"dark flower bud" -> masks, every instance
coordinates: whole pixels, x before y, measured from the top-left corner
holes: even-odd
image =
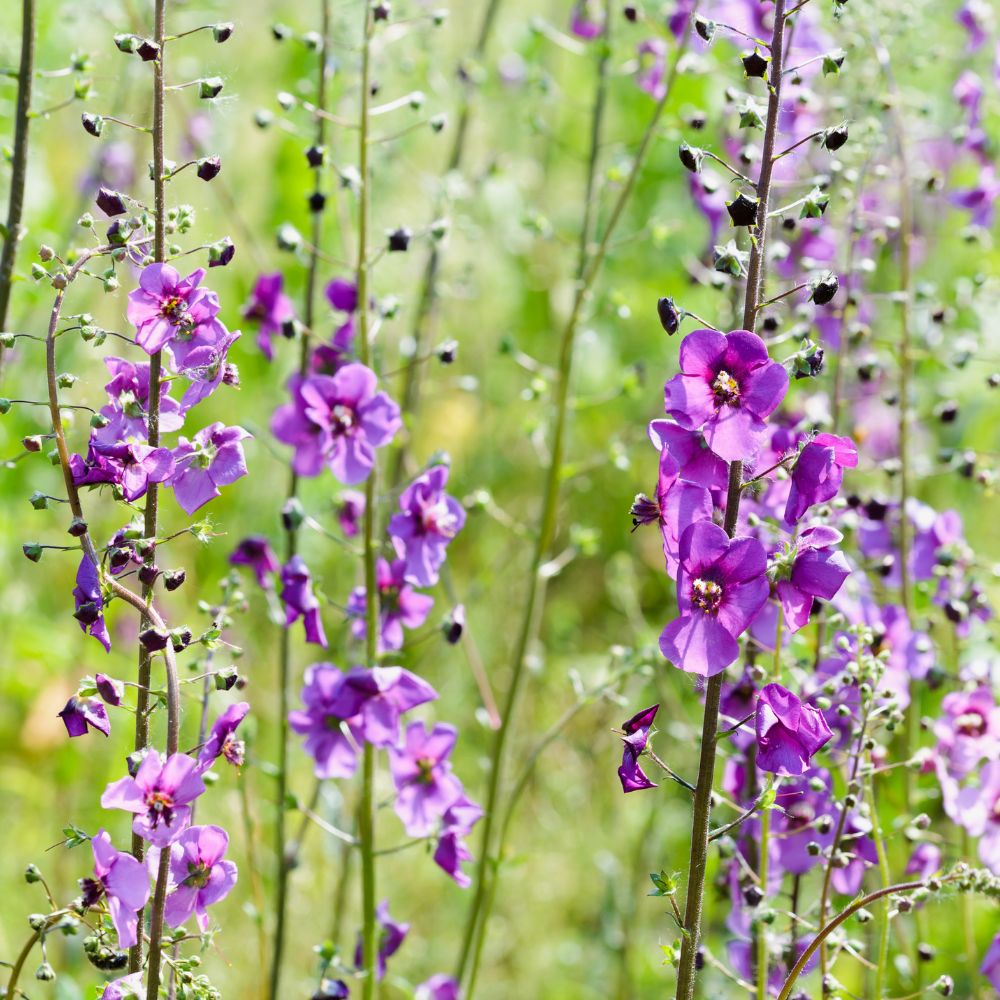
[[[928,962],[932,961],[936,955],[936,949],[928,943],[919,943],[917,947],[917,954],[921,961]]]
[[[26,558],[33,562],[39,562],[42,556],[42,547],[40,543],[26,543],[22,545],[22,551]]]
[[[221,44],[225,42],[231,37],[234,30],[234,26],[233,22],[222,22],[213,25],[212,32],[215,42]]]
[[[105,187],[100,187],[96,199],[97,206],[109,217],[113,217],[125,214],[127,207],[121,194],[115,191]]]
[[[816,304],[821,306],[830,303],[839,289],[839,279],[837,275],[828,271],[813,282],[810,287],[810,298]]]
[[[68,529],[68,533],[73,537],[81,537],[88,532],[88,525],[86,521],[75,516],[72,520]]]
[[[160,47],[157,43],[150,39],[142,39],[137,46],[135,50],[142,60],[147,62],[156,60],[160,54]]]
[[[736,199],[726,203],[727,210],[734,226],[739,227],[750,227],[756,224],[759,206],[760,202],[758,198],[750,198],[741,192]]]
[[[312,193],[308,199],[309,210],[313,213],[319,213],[324,210],[326,203],[326,195],[318,191]]]
[[[824,356],[824,350],[813,342],[808,339],[801,350],[793,358],[793,374],[796,379],[815,377],[822,371]]]
[[[437,357],[441,363],[450,365],[456,360],[458,348],[458,342],[454,340],[448,340],[439,346],[437,350]]]
[[[758,886],[751,884],[742,891],[743,898],[747,905],[751,907],[755,907],[759,905],[765,897],[764,893]]]
[[[165,649],[170,637],[167,633],[151,627],[142,632],[139,636],[139,640],[146,649],[151,652],[156,652]]]
[[[391,6],[386,0],[382,0],[373,6],[372,10],[374,22],[385,21],[389,19],[391,12]]]
[[[240,678],[237,670],[234,666],[230,666],[219,671],[215,675],[215,684],[216,690],[223,690],[227,691],[236,686]]]
[[[190,629],[186,627],[182,627],[177,629],[172,630],[169,637],[173,650],[178,653],[182,651],[190,645],[194,637]]]
[[[958,624],[965,620],[968,616],[969,610],[965,602],[956,599],[947,602],[943,608],[945,615],[951,623]]]
[[[231,238],[227,236],[209,247],[209,267],[223,267],[228,265],[235,256],[236,248]]]
[[[635,4],[624,4],[623,13],[627,21],[634,24],[638,18],[638,10]]]
[[[290,498],[285,504],[282,510],[281,515],[282,523],[284,530],[289,531],[296,530],[303,522],[305,518],[305,514],[300,501],[296,498]]]
[[[703,947],[699,947],[696,951],[695,956],[695,966],[696,970],[701,971],[705,965],[705,955]]]
[[[88,113],[81,114],[81,122],[86,132],[95,137],[100,137],[103,130],[104,120],[102,116]]]
[[[936,409],[936,414],[939,420],[943,423],[953,423],[956,419],[958,415],[959,409],[957,402],[950,400],[939,405]]]
[[[678,149],[679,159],[683,166],[689,171],[693,173],[698,173],[701,169],[704,156],[703,150],[697,147],[692,147],[685,142],[682,142]]]
[[[750,78],[764,78],[767,72],[770,62],[770,58],[763,55],[756,47],[752,52],[742,56],[742,62],[746,76]]]
[[[201,158],[197,164],[197,176],[204,181],[211,181],[221,172],[221,158],[217,155]]]
[[[672,335],[677,332],[681,318],[680,310],[676,306],[671,297],[663,297],[658,300],[657,309],[659,319],[662,327],[668,335]]]
[[[711,43],[716,33],[717,27],[715,22],[700,15],[696,15],[694,24],[697,34],[707,43]]]
[[[932,990],[939,995],[944,996],[951,996],[954,991],[954,980],[949,975],[941,975],[932,985]]]
[[[323,166],[325,159],[326,151],[326,147],[321,145],[311,145],[305,151],[305,156],[310,167],[314,168],[318,168]]]
[[[155,564],[147,563],[140,567],[137,575],[141,583],[148,587],[153,585],[162,572]]]
[[[845,145],[849,138],[848,127],[846,122],[842,124],[826,130],[823,135],[822,144],[825,148],[831,151],[837,151]]]
[[[971,479],[975,475],[976,453],[972,451],[967,451],[963,453],[962,462],[958,469],[959,473],[962,477]]]
[[[1000,386],[1000,373],[993,373],[987,378],[987,383],[988,387],[994,389]]]
[[[820,855],[822,851],[821,845],[815,841],[809,841],[806,846],[806,851],[809,856],[816,857]]]
[[[182,586],[186,579],[186,571],[182,568],[176,570],[168,571],[163,574],[164,580],[164,585],[167,591],[172,592],[176,590]]]
[[[833,821],[831,816],[824,814],[816,821],[816,828],[819,833],[824,835],[829,833],[833,827]]]
[[[761,327],[765,332],[772,333],[778,330],[780,326],[780,320],[777,314],[773,313],[768,313],[761,321]]]
[[[56,974],[54,969],[47,961],[43,961],[43,963],[36,969],[35,978],[40,981],[54,981],[56,978]]]
[[[442,623],[442,631],[447,642],[453,645],[457,644],[460,640],[463,634],[465,626],[465,610],[463,605],[459,604],[454,607],[445,618]]]
[[[199,82],[199,98],[206,100],[212,100],[219,96],[223,89],[224,85],[223,79],[219,77],[203,78]]]
[[[137,46],[138,40],[136,36],[132,34],[116,34],[113,39],[115,46],[122,52],[126,54],[134,54]]]
[[[276,23],[271,26],[272,35],[276,41],[283,41],[293,36],[293,32],[292,29],[285,25],[280,23]]]
[[[687,120],[687,124],[694,130],[699,131],[703,129],[707,120],[706,114],[702,111],[696,111],[691,113]]]
[[[388,234],[388,248],[389,252],[407,252],[412,235],[408,228],[400,227]]]

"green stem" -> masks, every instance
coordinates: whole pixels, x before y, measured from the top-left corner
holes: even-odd
[[[14,266],[21,235],[21,224],[27,175],[29,126],[31,118],[30,109],[34,71],[35,45],[35,0],[23,0],[21,47],[15,115],[15,132],[5,240],[0,257],[0,331],[6,330]],[[2,380],[6,348],[0,345],[0,380]]]
[[[278,1000],[286,935],[289,883],[292,865],[288,856],[287,830],[288,768],[290,734],[288,720],[290,707],[293,660],[291,629],[282,628],[279,640],[279,695],[277,791],[277,809],[275,819],[275,841],[278,866],[275,905],[275,926],[269,982],[270,1000]],[[323,238],[325,206],[319,210],[313,210],[311,218],[311,238],[303,304],[303,322],[310,335],[302,335],[297,370],[300,377],[306,373],[309,365],[311,332],[314,328],[317,284]],[[320,0],[321,25],[316,107],[323,111],[326,107],[330,72],[329,67],[331,0]],[[285,532],[285,564],[296,555],[298,548],[298,526],[294,520],[288,520]],[[314,145],[321,146],[325,143],[327,124],[322,114],[315,116]],[[290,473],[286,499],[291,502],[298,496],[299,480],[293,469]],[[323,165],[313,169],[313,194],[323,194]]]
[[[676,1000],[692,1000],[695,994],[696,962],[700,934],[708,849],[712,791],[714,782],[719,705],[724,674],[720,673],[708,679],[707,683],[698,778],[694,803],[684,929],[677,979]],[[775,0],[773,14],[774,24],[771,42],[772,60],[769,81],[769,100],[761,164],[757,185],[759,222],[753,231],[743,315],[743,328],[755,331],[765,272],[771,180],[775,156],[774,150],[778,126],[784,50],[785,0]],[[724,528],[731,538],[735,534],[742,492],[743,465],[740,461],[731,462]]]
[[[875,973],[875,999],[880,1000],[885,996],[886,978],[888,970],[889,946],[889,899],[887,895],[880,901],[879,914],[879,940],[878,955]],[[881,824],[878,813],[874,785],[874,776],[865,784],[873,828],[872,834],[875,845],[881,884],[884,890],[891,884],[891,876]]]
[[[547,560],[554,535],[559,496],[573,350],[577,329],[594,283],[608,252],[612,237],[624,213],[656,133],[690,40],[689,29],[679,46],[665,85],[664,95],[658,103],[639,145],[629,174],[612,209],[601,241],[583,269],[569,318],[562,332],[555,387],[553,439],[546,473],[539,524],[511,666],[511,678],[499,727],[494,735],[479,857],[474,878],[475,888],[466,923],[455,976],[461,982],[467,971],[477,935],[485,936],[490,881],[496,882],[499,855],[490,850],[505,762],[506,746],[523,679],[526,654],[541,619],[542,589],[540,585],[540,570]],[[472,994],[468,993],[465,1000],[472,1000]]]

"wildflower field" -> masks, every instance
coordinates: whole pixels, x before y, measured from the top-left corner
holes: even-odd
[[[0,15],[0,997],[34,1000],[452,1000],[983,999],[1000,996],[1000,538],[1000,254],[995,247],[1000,137],[1000,14],[988,0],[439,0],[4,0]]]

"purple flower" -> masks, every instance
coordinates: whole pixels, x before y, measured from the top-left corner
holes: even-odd
[[[858,452],[851,438],[822,433],[818,435],[803,448],[792,471],[790,488],[784,515],[785,521],[790,525],[798,523],[809,507],[834,498],[840,490],[843,478],[843,469],[856,467],[858,463]]]
[[[979,837],[979,855],[983,862],[995,874],[1000,874],[1000,761],[994,760],[984,765],[980,773],[978,786],[968,786],[958,791],[957,810],[958,822],[974,837]]]
[[[179,332],[166,348],[171,369],[192,382],[183,396],[181,405],[186,410],[207,398],[223,383],[235,386],[239,385],[238,370],[226,361],[230,347],[242,336],[239,332],[230,333],[222,323],[214,319],[187,331]]]
[[[109,784],[101,798],[102,808],[118,808],[135,814],[132,831],[158,847],[164,847],[176,840],[189,824],[191,812],[190,804],[206,789],[194,759],[184,754],[175,753],[164,762],[156,750],[151,750],[143,760],[135,777],[127,776]]]
[[[99,695],[106,704],[115,707],[120,706],[124,695],[124,684],[102,673],[95,674],[95,686]]]
[[[356,771],[358,738],[349,737],[343,730],[355,721],[343,714],[345,701],[341,697],[344,674],[330,663],[318,663],[307,668],[302,695],[304,709],[291,711],[288,717],[291,728],[298,734],[306,737],[304,748],[314,759],[314,772],[317,778],[350,778]]]
[[[320,604],[313,591],[310,572],[301,556],[295,555],[281,570],[282,589],[280,596],[286,612],[286,627],[292,626],[301,616],[304,622],[306,641],[326,647],[327,642],[319,610]]]
[[[231,565],[245,565],[251,567],[258,583],[264,589],[270,589],[273,585],[270,575],[280,572],[281,566],[266,537],[257,535],[248,537],[242,540],[230,556],[229,561]]]
[[[104,647],[106,651],[110,651],[111,643],[103,613],[103,598],[97,566],[88,554],[83,554],[76,577],[76,584],[73,590],[75,605],[74,616],[78,621],[82,630],[96,638]]]
[[[397,793],[394,808],[409,836],[424,837],[430,833],[435,820],[441,817],[462,792],[462,785],[451,772],[451,765],[448,760],[458,734],[454,726],[438,723],[429,733],[424,723],[419,721],[408,724],[401,747],[390,747],[388,751],[390,768]]]
[[[191,334],[200,324],[213,320],[220,310],[216,293],[199,287],[206,270],[199,268],[182,280],[175,269],[167,264],[155,263],[144,268],[140,274],[139,287],[130,293],[127,311],[128,319],[137,330],[136,342],[147,354],[152,355],[159,351],[179,333]]]
[[[1000,991],[1000,932],[993,939],[984,957],[979,972],[987,978],[996,990]]]
[[[637,50],[639,65],[636,81],[639,88],[657,101],[661,101],[666,93],[665,77],[667,48],[666,44],[662,39],[654,37],[645,40],[638,45]]]
[[[293,468],[298,475],[309,477],[317,476],[327,464],[337,479],[347,485],[359,484],[368,477],[374,464],[375,449],[388,445],[401,425],[399,407],[384,393],[376,391],[377,379],[373,371],[360,364],[352,363],[341,368],[333,375],[314,375],[298,381],[292,385],[293,401],[278,408],[272,421],[272,430],[279,440],[294,447]]]
[[[358,290],[355,282],[347,279],[338,278],[333,280],[326,286],[325,293],[328,301],[332,309],[348,313],[353,313],[357,310],[358,302]]]
[[[779,684],[771,682],[762,689],[758,698],[756,714],[757,765],[759,769],[780,775],[793,776],[802,774],[809,768],[811,759],[833,736],[821,712],[811,705],[803,704],[797,696]]]
[[[130,1000],[144,996],[145,991],[143,985],[143,972],[137,972],[110,982],[104,988],[99,1000]]]
[[[781,402],[787,390],[788,376],[783,366],[770,360],[764,342],[755,334],[742,330],[724,334],[710,329],[695,330],[681,342],[679,359],[681,372],[665,384],[665,410],[683,427],[689,430],[702,429],[709,448],[728,462],[749,459],[761,443],[766,432],[765,420]]]
[[[360,531],[365,509],[365,495],[357,491],[348,490],[341,492],[337,513],[338,522],[345,536],[349,538],[356,537]]]
[[[149,483],[159,483],[168,479],[174,470],[174,457],[168,448],[155,448],[135,442],[102,443],[91,437],[86,460],[76,453],[70,457],[70,466],[76,486],[108,483],[120,486],[125,499],[130,502],[137,500],[146,493]]]
[[[814,599],[833,600],[851,571],[843,552],[833,548],[844,539],[838,530],[825,526],[814,526],[804,530],[797,538],[794,550],[794,559],[790,566],[786,562],[780,571],[789,573],[787,578],[778,578],[776,589],[786,623],[791,631],[798,631],[808,623]]]
[[[648,436],[655,447],[662,452],[667,452],[677,466],[677,478],[681,481],[701,486],[718,494],[720,499],[728,484],[728,468],[725,462],[709,449],[702,434],[685,428],[677,423],[662,419],[650,421],[648,428]]]
[[[379,928],[376,978],[380,981],[385,977],[387,959],[397,951],[402,944],[410,928],[408,923],[395,923],[390,916],[387,901],[383,900],[377,907],[376,912]],[[360,970],[364,965],[363,944],[359,934],[354,958],[355,966]]]
[[[404,581],[405,563],[401,560],[395,560],[391,563],[379,558],[376,568],[376,581],[379,593],[379,634],[377,646],[379,653],[401,649],[404,641],[403,628],[414,629],[423,624],[429,614],[434,602],[430,596],[416,592]],[[357,587],[349,596],[346,607],[347,615],[353,619],[352,633],[358,640],[363,640],[367,632],[367,596],[365,587]]]
[[[988,686],[981,686],[970,692],[954,691],[945,696],[941,704],[942,717],[934,725],[938,756],[946,759],[950,774],[958,778],[964,778],[976,768],[981,760],[992,760],[1000,757],[1000,711]]]
[[[438,572],[446,557],[446,547],[465,524],[465,510],[457,500],[444,492],[449,474],[448,466],[436,465],[415,479],[402,493],[399,502],[401,512],[391,518],[388,529],[397,555],[405,561],[404,577],[408,582],[425,587],[434,585],[438,579]]]
[[[189,516],[209,501],[221,495],[220,487],[230,485],[248,473],[241,441],[252,436],[239,426],[226,427],[222,422],[216,422],[196,433],[192,442],[182,436],[173,452],[175,462],[174,471],[168,483],[173,489],[178,503]]]
[[[966,0],[956,15],[956,20],[966,31],[968,35],[968,51],[973,52],[978,50],[986,42],[988,35],[985,27],[989,17],[989,7],[980,0]]]
[[[112,444],[122,439],[131,438],[144,441],[148,436],[147,412],[150,384],[150,365],[146,363],[134,364],[118,357],[109,357],[104,359],[112,379],[104,386],[111,403],[99,412],[110,421],[105,427],[94,432],[94,439],[105,444]],[[160,409],[160,432],[176,432],[183,426],[184,414],[181,404],[169,396],[170,382],[164,382],[161,386]]]
[[[170,877],[173,887],[166,899],[164,914],[166,923],[173,928],[179,927],[194,915],[199,930],[205,932],[210,924],[206,908],[220,901],[228,895],[237,882],[237,868],[234,862],[224,859],[229,840],[227,833],[219,826],[197,826],[186,830],[170,847]]]
[[[110,733],[110,722],[104,704],[96,699],[73,696],[58,714],[65,726],[68,734],[71,738],[85,735],[89,727],[100,732],[107,737]]]
[[[420,705],[437,698],[437,692],[425,680],[398,666],[368,668],[356,666],[345,675],[335,703],[341,718],[353,719],[358,737],[376,746],[384,747],[395,746],[399,741],[399,720],[401,715]]]
[[[754,538],[729,539],[724,530],[711,522],[700,522],[689,527],[680,540],[677,594],[680,616],[665,628],[660,639],[660,648],[664,656],[682,670],[708,677],[721,672],[739,655],[737,639],[748,627],[767,599],[770,590],[766,578],[766,556],[762,545]]]
[[[570,26],[572,34],[579,38],[586,40],[591,40],[600,36],[604,30],[604,20],[596,0],[577,0],[572,10]]]
[[[94,879],[81,879],[80,885],[85,906],[95,906],[102,898],[106,900],[109,913],[118,936],[120,948],[129,948],[136,944],[138,939],[138,911],[146,905],[150,895],[149,879],[143,864],[128,854],[118,851],[113,847],[110,836],[101,828],[92,839],[91,843],[94,859]]]
[[[462,888],[468,888],[472,880],[461,868],[462,863],[472,860],[472,855],[464,841],[484,813],[481,807],[470,800],[462,793],[444,812],[442,829],[433,858],[434,862]]]
[[[277,334],[281,334],[285,325],[293,320],[295,313],[291,300],[283,291],[283,275],[279,273],[263,274],[259,276],[253,288],[249,302],[243,308],[243,317],[260,323],[257,344],[268,360],[273,360],[272,338]]]
[[[234,738],[235,733],[249,711],[249,703],[241,702],[227,707],[212,726],[209,737],[200,751],[198,758],[198,771],[203,772],[212,766],[220,756],[224,756],[234,766],[242,766],[245,758],[245,746],[242,741]]]
[[[638,763],[640,757],[646,750],[650,730],[659,707],[657,704],[638,713],[621,725],[624,733],[623,742],[623,757],[618,773],[622,786],[623,792],[627,793],[648,788],[658,787],[644,773]]]
[[[456,980],[444,974],[436,974],[417,986],[415,994],[415,1000],[459,1000],[460,994],[460,986]]]
[[[970,212],[972,224],[988,229],[992,227],[995,211],[995,203],[1000,194],[1000,181],[992,164],[988,163],[981,166],[975,186],[954,193],[951,200],[953,204]]]
[[[798,777],[781,784],[776,793],[776,802],[779,807],[772,814],[772,834],[780,839],[780,850],[774,853],[781,872],[799,875],[807,873],[818,864],[824,864],[824,856],[811,854],[809,845],[815,841],[824,851],[832,847],[835,837],[835,824],[839,814],[839,806],[832,797],[832,784],[828,770],[814,767]],[[828,818],[826,824],[818,822],[824,817]]]
[[[937,846],[928,842],[920,842],[913,850],[905,870],[905,874],[918,876],[922,880],[928,879],[940,871],[942,864],[942,852]]]

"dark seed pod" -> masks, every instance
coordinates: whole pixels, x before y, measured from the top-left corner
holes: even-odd
[[[658,300],[657,311],[660,322],[665,332],[669,335],[673,335],[678,330],[681,317],[680,312],[673,301],[671,297],[663,297]]]
[[[734,226],[739,227],[750,227],[756,225],[760,201],[756,198],[750,198],[741,192],[736,199],[726,203],[727,210]]]
[[[831,151],[835,151],[841,149],[847,142],[849,137],[847,122],[825,131],[823,138],[822,143],[825,148]]]
[[[746,76],[750,78],[761,78],[765,77],[770,63],[770,59],[762,54],[758,49],[754,49],[754,51],[743,56],[742,62]]]

